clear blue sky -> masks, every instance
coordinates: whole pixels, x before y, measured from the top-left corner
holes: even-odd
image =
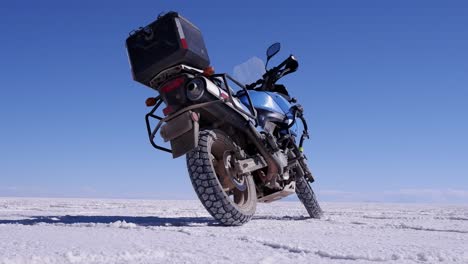
[[[311,128],[311,139],[306,145],[311,167],[317,179],[315,187],[327,199],[342,195],[368,194],[363,200],[381,200],[384,194],[397,194],[387,199],[405,201],[410,198],[398,198],[399,193],[448,195],[456,201],[468,200],[468,7],[467,1],[422,1],[284,1],[280,4],[269,1],[239,1],[203,3],[199,1],[9,1],[0,3],[0,87],[0,196],[53,196],[175,198],[195,198],[186,170],[184,157],[173,161],[170,155],[153,150],[148,142],[144,123],[145,99],[155,93],[131,80],[124,43],[129,31],[150,22],[162,11],[176,10],[196,24],[203,32],[212,64],[220,72],[232,72],[233,67],[253,56],[263,58],[266,47],[273,42],[280,41],[283,49],[272,64],[292,53],[298,57],[300,64],[298,72],[284,78],[284,82],[304,106]]]

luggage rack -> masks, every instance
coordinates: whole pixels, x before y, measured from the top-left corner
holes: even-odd
[[[155,105],[150,112],[145,115],[145,119],[149,140],[152,146],[157,149],[165,152],[172,153],[171,149],[158,145],[154,140],[156,134],[159,130],[164,122],[170,121],[172,119],[187,111],[192,110],[214,104],[226,102],[230,102],[234,110],[251,118],[255,121],[255,126],[258,124],[257,113],[254,107],[246,87],[233,78],[225,73],[222,74],[214,74],[209,77],[221,77],[226,85],[228,96],[227,98],[222,98],[217,100],[191,105],[181,109],[173,114],[169,116],[165,117],[160,116],[155,113],[161,105],[164,102],[159,94],[155,99],[156,101]],[[227,79],[231,80],[245,91],[249,102],[249,109],[251,113],[248,113],[240,107],[238,107],[234,100],[232,92],[227,83]],[[158,120],[158,123],[153,130],[150,122],[150,118]]]

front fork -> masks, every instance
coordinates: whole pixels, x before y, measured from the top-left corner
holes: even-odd
[[[314,182],[314,178],[307,164],[306,159],[306,158],[302,152],[301,153],[302,155],[299,160],[300,167],[302,168],[304,176],[310,183]]]
[[[295,143],[292,139],[291,143],[293,146],[288,158],[288,164],[295,167],[300,176],[305,177],[307,181],[312,182],[310,183],[314,182],[314,178],[307,164],[307,159],[306,157],[300,149]]]

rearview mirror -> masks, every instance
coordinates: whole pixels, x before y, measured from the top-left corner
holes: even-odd
[[[267,54],[267,60],[268,60],[275,55],[280,51],[280,48],[281,46],[279,42],[275,42],[277,43],[272,44],[267,50],[266,56]]]
[[[267,54],[267,60],[265,66],[265,71],[267,68],[267,66],[270,59],[280,51],[280,48],[281,46],[279,42],[277,42],[273,44],[267,49],[266,56]]]

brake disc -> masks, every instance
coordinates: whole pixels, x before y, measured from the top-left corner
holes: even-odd
[[[240,175],[237,170],[235,164],[236,159],[235,156],[235,152],[231,151],[225,151],[223,155],[223,159],[224,169],[230,180],[235,186],[239,191],[245,191],[247,187],[246,184],[245,177],[244,175]]]

